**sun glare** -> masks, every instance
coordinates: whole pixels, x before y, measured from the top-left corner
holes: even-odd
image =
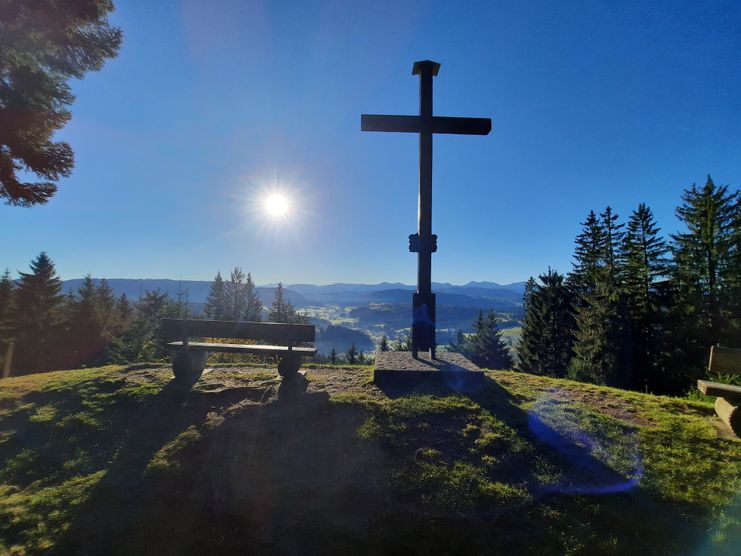
[[[281,217],[286,215],[289,208],[289,204],[287,199],[284,195],[278,194],[270,194],[265,199],[265,209],[270,216],[277,217]]]

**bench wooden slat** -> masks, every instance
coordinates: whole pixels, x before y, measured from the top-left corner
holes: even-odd
[[[249,344],[230,344],[218,343],[196,342],[188,342],[188,349],[195,351],[209,351],[220,352],[243,353],[251,353],[267,355],[281,355],[289,352],[289,348],[286,346]],[[314,355],[317,349],[313,347],[293,347],[291,351],[295,353],[299,353],[307,355]],[[177,341],[175,342],[170,342],[166,345],[173,348],[183,348],[183,341]]]
[[[177,319],[165,318],[162,322],[162,328],[166,341],[191,337],[234,338],[247,338],[266,341],[274,343],[285,342],[313,342],[315,338],[315,325],[278,323],[227,321]]]
[[[710,355],[708,369],[711,372],[723,374],[741,374],[741,349],[715,346],[711,346],[711,350]]]
[[[716,396],[732,400],[741,399],[741,386],[732,385],[708,381],[702,380],[698,380],[697,384],[700,391],[705,394],[711,396]]]

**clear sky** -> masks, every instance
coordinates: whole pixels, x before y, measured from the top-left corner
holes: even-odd
[[[0,205],[0,266],[22,271],[41,250],[47,250],[64,279],[91,273],[97,277],[208,279],[239,264],[260,283],[416,281],[416,259],[407,249],[407,235],[416,231],[417,183],[417,135],[360,132],[360,113],[415,114],[418,109],[418,79],[410,74],[413,61],[428,58],[443,64],[435,83],[435,114],[493,118],[490,136],[437,136],[434,141],[433,230],[439,237],[439,250],[433,257],[433,280],[460,283],[478,279],[509,283],[543,272],[549,265],[563,272],[570,270],[573,241],[587,212],[611,205],[624,219],[642,201],[650,205],[665,233],[678,229],[674,213],[683,188],[711,174],[717,183],[739,187],[741,171],[741,2],[606,2],[380,1],[117,0],[113,22],[125,31],[120,56],[73,86],[77,96],[71,123],[60,134],[76,152],[76,168],[47,206],[27,210]],[[292,204],[285,219],[270,219],[260,205],[265,191],[281,189]]]

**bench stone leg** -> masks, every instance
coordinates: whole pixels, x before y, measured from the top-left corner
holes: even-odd
[[[280,357],[278,364],[278,372],[283,377],[291,376],[297,373],[301,365],[301,355],[294,353],[289,353]]]
[[[206,366],[209,352],[203,351],[180,350],[173,356],[173,372],[177,380],[181,381],[185,383],[193,384],[199,380]]]
[[[731,402],[723,398],[720,397],[716,399],[715,406],[716,413],[720,418],[734,433],[737,436],[741,435],[741,413],[738,407],[738,401]]]

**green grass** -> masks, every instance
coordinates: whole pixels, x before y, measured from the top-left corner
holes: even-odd
[[[503,371],[487,372],[487,386],[473,393],[456,393],[431,387],[406,394],[380,391],[372,384],[370,367],[309,366],[305,386],[296,391],[282,384],[270,367],[216,368],[188,392],[172,382],[169,368],[154,365],[76,370],[17,377],[0,382],[0,553],[82,552],[132,554],[166,552],[349,553],[736,554],[741,546],[740,441],[717,437],[711,399],[669,398]]]

